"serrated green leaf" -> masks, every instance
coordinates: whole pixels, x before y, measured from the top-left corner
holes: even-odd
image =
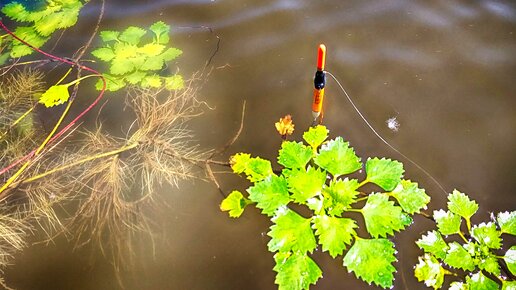
[[[334,258],[338,255],[342,254],[346,247],[346,245],[350,245],[353,238],[356,234],[354,229],[358,227],[354,220],[347,218],[340,218],[323,215],[324,216],[315,216],[313,220],[313,226],[316,230],[315,234],[319,237],[319,242],[322,246],[322,251],[328,251],[330,255]]]
[[[146,34],[145,30],[141,28],[133,26],[130,26],[122,32],[118,38],[119,40],[133,45],[137,45],[140,41],[142,37]]]
[[[143,46],[138,48],[137,51],[140,53],[150,57],[156,56],[160,54],[164,51],[165,47],[165,46],[160,44],[154,43],[148,43]]]
[[[243,212],[245,208],[249,203],[249,201],[245,198],[244,197],[241,192],[235,190],[235,191],[231,192],[222,202],[220,206],[221,211],[229,211],[229,216],[235,218],[240,217],[240,216]]]
[[[6,16],[13,20],[20,22],[28,22],[29,18],[30,12],[28,12],[22,4],[16,2],[12,2],[5,5],[1,10]]]
[[[433,254],[436,257],[442,260],[446,257],[446,253],[449,248],[447,244],[444,240],[439,232],[435,231],[429,231],[426,236],[424,235],[415,243],[426,252]]]
[[[449,290],[469,290],[469,288],[467,284],[460,282],[455,281],[450,284]]]
[[[164,78],[165,84],[165,88],[168,90],[179,90],[184,88],[184,81],[182,76],[178,74],[172,76]]]
[[[122,58],[115,57],[112,62],[110,69],[110,74],[115,75],[124,75],[133,72],[134,68],[134,66],[130,59]]]
[[[120,61],[126,61],[130,58],[136,57],[138,56],[137,49],[138,47],[135,45],[123,42],[116,42],[113,46],[113,50],[116,56],[113,60],[113,63]]]
[[[400,231],[412,222],[411,218],[402,211],[401,207],[395,206],[393,202],[389,200],[387,195],[382,193],[374,193],[369,195],[366,204],[361,211],[364,217],[366,228],[370,235],[376,238],[379,237],[385,237],[388,235],[393,235],[395,231]]]
[[[386,239],[357,239],[351,248],[344,257],[344,266],[348,268],[348,271],[354,272],[357,277],[368,283],[372,282],[379,286],[386,288],[392,287],[394,278],[393,274],[396,270],[392,263],[396,261],[394,245],[392,242]]]
[[[459,268],[464,270],[473,271],[475,268],[475,263],[474,258],[470,255],[466,249],[456,242],[451,242],[449,246],[446,257],[445,256],[444,262],[450,266],[455,268]]]
[[[457,214],[467,220],[469,220],[472,215],[478,210],[478,204],[474,201],[470,200],[468,196],[454,189],[454,192],[448,195],[448,208],[450,212]]]
[[[35,31],[33,27],[17,27],[14,32],[19,38],[25,41],[35,47],[38,48],[47,42],[49,38],[41,36]],[[17,40],[13,40],[12,44],[11,53],[11,58],[17,58],[31,54],[34,51],[29,47]]]
[[[516,275],[516,245],[514,245],[508,250],[504,256],[504,260],[507,265],[508,268],[513,275]]]
[[[446,235],[455,234],[460,232],[461,219],[460,216],[455,214],[451,212],[440,209],[440,210],[433,212],[433,217],[437,224],[437,226],[441,234]]]
[[[103,42],[106,42],[118,40],[118,38],[120,34],[120,32],[116,31],[101,31],[100,34],[100,36]]]
[[[321,192],[326,180],[326,173],[318,169],[312,167],[308,167],[308,169],[301,168],[292,170],[287,180],[289,191],[292,192],[292,197],[294,201],[298,203],[305,204],[307,200],[315,196]]]
[[[287,141],[283,142],[280,150],[279,151],[278,159],[278,163],[288,168],[295,168],[293,169],[301,168],[305,168],[307,164],[312,158],[312,150],[308,147],[302,144],[301,142]]]
[[[269,216],[273,216],[277,209],[282,206],[285,206],[289,203],[290,199],[285,178],[281,176],[272,175],[267,177],[263,181],[258,182],[247,190],[249,194],[249,199],[252,201],[257,203],[255,206],[263,210],[261,212]]]
[[[322,271],[314,261],[306,254],[295,252],[284,259],[285,254],[281,253],[277,253],[275,256],[276,266],[272,269],[277,272],[275,282],[279,287],[280,290],[298,290],[309,289],[309,286],[316,283],[318,279],[322,278]]]
[[[503,281],[502,284],[502,290],[516,290],[516,281]]]
[[[106,81],[106,90],[109,91],[113,91],[111,92],[117,91],[126,86],[124,79],[117,76],[113,76],[108,74],[103,74],[104,77]],[[96,89],[101,91],[103,83],[101,79],[99,79],[96,84]]]
[[[321,125],[319,125],[315,127],[310,127],[308,131],[304,132],[303,137],[303,138],[314,150],[318,148],[326,139],[328,136],[328,130],[325,126]]]
[[[444,281],[444,277],[447,272],[441,265],[439,261],[429,254],[426,254],[422,257],[418,257],[419,262],[416,266],[414,272],[416,277],[420,282],[423,281],[427,287],[432,287],[435,289],[440,289]]]
[[[395,160],[388,159],[382,158],[383,159],[374,158],[372,159],[368,159],[365,166],[367,177],[367,181],[374,183],[382,188],[387,191],[392,191],[400,182],[404,171],[402,163]]]
[[[479,260],[481,261],[477,263],[479,269],[483,270],[491,274],[499,276],[501,274],[500,269],[499,263],[497,258],[492,256],[488,256]]]
[[[354,179],[350,180],[347,178],[343,180],[339,180],[331,181],[329,186],[325,186],[323,190],[324,201],[323,204],[329,215],[338,216],[345,210],[349,208],[355,202],[356,198],[359,193],[357,190],[359,185],[358,180]]]
[[[162,85],[162,81],[160,77],[160,76],[153,74],[155,75],[148,75],[143,78],[141,82],[141,86],[144,88],[150,87],[155,88],[157,88],[161,86]]]
[[[45,36],[49,36],[57,30],[67,28],[73,26],[77,22],[78,18],[79,11],[83,6],[81,2],[77,1],[71,3],[62,8],[58,11],[54,11],[54,13],[49,14],[42,17],[38,20],[34,22],[34,27],[41,35]]]
[[[391,194],[398,202],[404,211],[410,214],[419,213],[421,209],[426,209],[427,205],[430,201],[430,197],[426,194],[424,189],[418,188],[418,184],[409,180],[401,180],[401,181],[392,192]]]
[[[132,85],[135,85],[140,82],[147,76],[146,72],[139,71],[135,71],[130,74],[123,77],[127,82],[128,83]]]
[[[295,212],[287,208],[280,208],[275,216],[272,220],[275,224],[271,226],[271,230],[267,233],[272,239],[269,241],[268,246],[269,251],[274,252],[278,251],[282,252],[286,252],[290,251],[304,253],[309,252],[313,252],[317,245],[313,231],[311,228],[311,224],[310,219],[304,218]]]
[[[499,226],[502,233],[508,233],[506,234],[516,235],[516,211],[509,212],[505,212],[499,213],[497,216],[497,221]]]
[[[501,234],[496,228],[495,224],[491,222],[487,223],[481,223],[480,225],[472,227],[471,232],[472,237],[476,239],[480,243],[485,245],[493,249],[498,249],[502,246],[500,234]]]
[[[234,173],[239,174],[244,173],[251,158],[251,155],[246,153],[238,153],[230,157],[230,164],[232,169]]]
[[[263,159],[259,157],[255,157],[250,159],[248,163],[246,168],[245,173],[247,177],[251,182],[255,182],[260,181],[273,174],[272,167],[270,161],[268,160]]]
[[[146,71],[154,71],[162,69],[164,65],[164,62],[162,58],[158,56],[159,57],[147,58],[139,69]]]
[[[156,35],[156,42],[160,44],[165,44],[169,42],[169,36],[170,26],[161,21],[158,21],[150,26],[150,30]]]
[[[62,104],[66,102],[67,102],[70,97],[70,95],[68,89],[69,85],[65,84],[67,85],[56,85],[52,86],[46,91],[42,94],[39,100],[39,102],[47,107],[51,107]]]
[[[481,272],[477,272],[471,276],[472,277],[468,276],[466,278],[466,282],[469,287],[469,290],[497,290],[499,289],[499,285],[494,281],[487,277]]]
[[[94,56],[102,60],[107,62],[112,60],[115,56],[115,53],[114,53],[112,48],[106,47],[101,47],[91,52]]]
[[[319,151],[319,153],[314,159],[316,164],[330,173],[335,177],[352,173],[362,168],[362,165],[359,157],[357,157],[352,147],[349,147],[349,143],[344,141],[341,137],[338,137],[333,140],[326,142],[328,143],[323,144]]]
[[[182,51],[180,49],[174,48],[169,48],[163,52],[159,57],[163,59],[164,62],[167,62],[172,60],[178,57],[182,54]]]

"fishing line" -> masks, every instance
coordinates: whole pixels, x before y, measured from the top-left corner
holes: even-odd
[[[444,188],[430,173],[417,163],[394,147],[381,136],[368,121],[365,117],[357,107],[354,102],[341,83],[331,72],[325,70],[326,74],[327,72],[337,84],[346,97],[362,120],[363,120],[368,127],[384,144],[407,160],[415,166],[431,179],[446,195],[448,193]]]

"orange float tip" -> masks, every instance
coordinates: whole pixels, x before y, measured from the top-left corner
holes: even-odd
[[[326,47],[324,44],[320,44],[318,48],[317,66],[317,70],[322,71],[325,69],[326,51]]]

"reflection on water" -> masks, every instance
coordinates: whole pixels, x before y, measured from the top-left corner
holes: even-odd
[[[310,123],[311,90],[317,44],[324,42],[328,48],[328,69],[340,78],[362,112],[387,140],[426,169],[450,191],[456,187],[481,203],[479,219],[488,219],[488,212],[516,209],[516,198],[513,193],[515,181],[516,82],[516,5],[510,1],[331,1],[256,0],[154,1],[108,1],[103,28],[118,28],[130,25],[146,25],[160,19],[177,26],[173,36],[174,45],[183,48],[184,54],[177,64],[185,75],[201,69],[215,48],[216,38],[206,30],[194,27],[211,26],[222,39],[220,50],[213,60],[214,69],[203,91],[204,99],[217,109],[208,111],[194,126],[204,147],[210,148],[224,145],[238,127],[240,106],[244,99],[249,102],[244,132],[231,151],[245,151],[272,158],[281,141],[275,136],[273,122],[287,113],[292,114],[297,127],[296,138]],[[184,187],[184,191],[165,191],[171,208],[162,216],[164,227],[153,256],[150,247],[143,247],[142,261],[146,265],[136,274],[128,275],[128,289],[275,289],[272,256],[266,250],[268,222],[252,208],[239,220],[231,220],[217,209],[221,198],[213,186],[198,182]],[[114,289],[116,285],[112,271],[101,259],[91,266],[81,255],[87,255],[87,251],[72,253],[63,241],[55,246],[37,246],[20,255],[16,265],[9,270],[7,279],[20,289]],[[325,122],[334,136],[341,135],[351,142],[360,156],[388,156],[403,160],[379,141],[367,128],[338,90],[336,84],[328,80]],[[422,289],[411,273],[419,252],[413,241],[432,224],[417,218],[411,228],[397,237],[399,258],[395,289]],[[365,289],[367,285],[358,281],[341,266],[343,261],[315,253],[325,274],[314,289]],[[431,210],[445,205],[445,196],[432,181],[416,168],[406,162],[406,178],[418,181],[432,197]],[[91,1],[84,10],[80,30],[86,36],[98,12],[98,1]],[[221,177],[226,191],[242,185],[243,180]],[[399,131],[391,132],[384,122],[394,115],[401,124]]]

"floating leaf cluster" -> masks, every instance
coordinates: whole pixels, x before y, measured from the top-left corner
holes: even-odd
[[[12,2],[2,7],[1,12],[14,21],[26,23],[26,25],[19,26],[14,30],[14,34],[35,47],[38,48],[45,44],[56,30],[68,28],[72,26],[77,22],[79,11],[87,1],[73,0],[46,0],[46,5],[44,5],[38,10],[33,11],[29,10],[23,5],[17,2]],[[3,47],[8,46],[10,49],[5,50],[6,52],[0,55],[0,64],[4,62],[8,57],[17,58],[31,54],[33,50],[21,42],[15,39],[10,39],[9,41],[3,40],[0,44]]]
[[[152,37],[146,38],[147,30],[135,26],[131,26],[121,32],[117,31],[104,31],[100,32],[100,36],[103,42],[102,46],[93,51],[92,54],[109,65],[109,74],[103,74],[107,80],[107,90],[116,91],[128,85],[137,85],[144,88],[157,88],[164,85],[168,90],[180,89],[184,86],[182,77],[178,74],[166,77],[161,76],[158,74],[166,65],[166,63],[176,58],[182,54],[181,50],[171,47],[166,47],[170,40],[169,36],[170,26],[160,21],[153,24],[149,27]],[[102,84],[101,80],[97,84],[97,89],[101,90]]]
[[[364,165],[351,146],[340,137],[327,141],[329,131],[321,125],[309,129],[302,137],[306,143],[290,141],[283,141],[277,160],[283,167],[281,173],[275,174],[270,161],[243,153],[238,153],[231,158],[231,167],[236,174],[245,174],[253,184],[247,190],[247,196],[238,191],[234,191],[221,203],[221,210],[229,212],[230,217],[239,217],[247,205],[253,204],[274,222],[267,235],[272,238],[268,244],[269,251],[274,252],[276,278],[275,283],[282,289],[307,289],[322,277],[322,271],[310,256],[319,246],[334,258],[343,254],[343,264],[348,270],[367,283],[373,283],[384,288],[390,288],[393,284],[395,268],[393,264],[396,260],[394,243],[388,239],[396,232],[402,230],[412,223],[411,215],[417,213],[429,203],[430,198],[416,183],[402,179],[404,170],[400,162],[388,159],[370,158],[365,163],[366,178],[362,181],[346,176],[362,169]],[[343,215],[347,212],[357,212],[362,213],[369,236],[359,237],[356,231],[358,227],[356,220]],[[366,193],[360,189],[369,183],[375,184],[380,192]],[[308,217],[295,211],[300,207],[307,207],[311,213]]]
[[[453,281],[449,289],[500,289],[500,285],[489,277],[497,277],[503,289],[516,289],[516,282],[504,277],[501,271],[501,265],[503,261],[512,275],[516,275],[516,245],[512,245],[503,257],[496,253],[502,250],[502,234],[516,235],[516,211],[499,213],[493,221],[471,226],[470,218],[478,211],[478,204],[463,193],[455,190],[448,197],[448,211],[438,210],[434,211],[433,217],[437,224],[437,230],[430,231],[423,235],[416,243],[425,253],[419,257],[419,262],[415,268],[415,276],[420,281],[424,281],[425,285],[437,289],[441,288],[444,282],[445,275],[456,275],[453,269],[459,269],[471,273],[463,282]],[[448,240],[448,235],[457,235],[463,242],[459,243],[456,239]],[[462,220],[466,221],[466,233],[462,231]]]

